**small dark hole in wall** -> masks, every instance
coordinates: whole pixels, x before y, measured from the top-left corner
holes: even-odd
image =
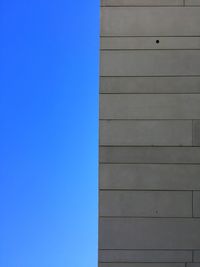
[[[158,40],[156,40],[156,43],[159,44],[161,42]]]

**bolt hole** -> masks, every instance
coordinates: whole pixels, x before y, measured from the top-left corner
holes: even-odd
[[[158,40],[156,40],[156,43],[159,44],[161,42]]]

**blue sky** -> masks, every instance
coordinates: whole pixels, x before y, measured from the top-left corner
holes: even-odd
[[[99,2],[92,0],[83,1],[75,0],[0,0],[0,21],[1,25],[0,60],[0,140],[0,267],[97,267],[97,190],[98,124],[98,91],[99,41]]]

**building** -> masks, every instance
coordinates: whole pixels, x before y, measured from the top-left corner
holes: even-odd
[[[101,46],[100,87],[100,102],[99,181],[99,267],[200,267],[200,261],[200,86],[200,0],[101,0]]]

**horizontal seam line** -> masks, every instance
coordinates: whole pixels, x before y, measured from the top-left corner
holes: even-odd
[[[144,49],[138,48],[139,49],[135,48],[126,48],[128,49],[124,48],[112,48],[110,49],[100,49],[100,51],[196,51],[200,50],[200,48],[191,49],[191,48],[165,48],[161,49],[163,48],[142,48]]]
[[[129,75],[131,76],[123,75],[101,75],[98,77],[103,78],[109,78],[113,77],[111,78],[126,77],[124,78],[133,77],[158,77],[156,78],[163,77],[200,77],[200,75]]]
[[[170,220],[171,219],[175,220],[178,219],[183,219],[187,221],[200,221],[200,217],[155,217],[157,216],[153,217],[147,216],[146,217],[138,216],[137,217],[131,216],[99,216],[100,219],[105,219],[103,218],[108,219],[145,219],[146,221],[153,219],[155,221],[161,219],[161,220],[166,222]],[[165,220],[166,219],[168,220]]]
[[[150,94],[150,95],[154,94],[157,95],[157,93],[145,93],[146,95]],[[179,93],[166,93],[169,94],[176,95],[174,94],[181,95]],[[124,93],[114,93],[114,94],[118,95],[119,94],[120,95]],[[108,95],[113,95],[113,93],[106,93]],[[185,93],[187,95],[191,93]],[[128,92],[127,94],[129,94]],[[163,94],[165,94],[164,92]],[[184,94],[183,92],[182,94]],[[131,93],[130,92],[130,94],[131,94]],[[194,92],[194,94],[195,94],[195,93]],[[197,94],[198,94],[198,93],[197,92]]]
[[[110,4],[101,4],[100,7],[107,8],[107,7],[112,8],[116,8],[121,7],[119,8],[130,7],[138,7],[140,8],[145,7],[149,7],[153,9],[154,8],[163,8],[165,7],[174,8],[172,7],[177,8],[183,8],[188,7],[186,8],[200,7],[200,4],[198,4],[190,5],[186,3],[187,4],[183,6],[183,3],[179,3],[181,4],[176,4],[172,5],[168,4],[158,5],[160,4],[156,5],[142,5],[130,4],[124,5],[118,4],[114,5]]]
[[[175,120],[177,121],[181,120],[180,121],[186,120],[184,121],[191,121],[192,123],[193,119],[164,119],[166,120],[160,119],[117,119],[117,121],[122,121],[122,122],[127,120],[130,121],[148,121],[146,122],[151,121],[161,121],[165,122],[168,121],[170,122]],[[116,119],[98,119],[101,121],[116,121]]]
[[[119,192],[123,191],[121,192],[125,191],[136,192],[134,191],[141,192],[150,192],[148,191],[155,192],[172,192],[170,191],[177,192],[190,192],[192,193],[194,191],[200,191],[200,190],[196,189],[197,190],[189,189],[190,190],[183,189],[185,190],[177,189],[173,190],[169,189],[120,189],[122,188],[118,189],[101,189],[100,187],[99,191],[101,192],[102,190],[103,192],[106,191],[106,192],[111,191]]]
[[[179,148],[199,148],[199,146],[195,146],[189,145],[191,146],[187,145],[189,146],[182,146],[174,145],[176,146],[168,145],[170,146],[163,145],[157,146],[159,145],[152,146],[151,144],[150,146],[146,145],[137,146],[133,145],[99,145],[99,147],[105,147],[110,148],[108,147],[114,148],[112,147],[120,148],[124,147],[125,148],[129,147],[131,148],[138,147],[145,148],[145,147],[149,149],[150,148],[176,148],[174,147]]]
[[[130,118],[132,119],[121,118],[117,119],[119,118],[116,119],[112,118],[100,118],[99,121],[134,121],[132,120],[139,121],[156,121],[154,120],[159,121],[170,121],[168,120],[175,121],[186,121],[199,120],[199,118],[197,119],[189,118],[191,119],[168,119],[170,118],[164,119],[166,118],[160,119],[153,119],[155,118],[151,119],[146,118],[144,119],[145,118],[136,119],[132,118],[134,119]],[[193,146],[196,147],[198,147],[198,145]]]
[[[160,148],[161,147],[172,148],[173,146],[173,148],[177,147],[175,148],[183,147],[188,148],[186,147],[191,147],[191,144],[185,145],[186,144],[178,146],[177,144],[173,145],[171,144],[162,146],[164,145],[160,144],[162,145],[150,145],[146,144],[142,145],[137,145],[129,144],[131,145],[124,144],[118,145],[120,144],[116,144],[110,145],[112,144],[100,144],[99,147],[107,147],[107,145],[109,145],[109,147],[134,147],[138,148],[139,147],[156,147]],[[200,146],[196,146],[196,147],[200,147]]]
[[[105,38],[120,37],[120,38],[127,37],[140,37],[144,38],[151,37],[160,37],[160,38],[164,37],[168,38],[166,37],[172,37],[176,38],[183,37],[200,37],[200,34],[194,35],[133,35],[129,34],[125,35],[126,34],[122,35],[116,35],[112,34],[104,35],[100,34],[100,38]]]
[[[120,162],[104,161],[106,162],[102,161],[98,162],[101,164],[114,164],[112,165],[117,164],[153,164],[151,165],[156,164],[160,164],[167,165],[169,164],[176,165],[174,164],[179,165],[200,165],[200,161],[199,163],[193,163],[195,162],[189,163],[188,162],[176,163],[178,162],[174,163],[171,162],[165,163],[157,161],[159,162],[149,162],[151,161],[144,163],[146,162]]]
[[[150,248],[148,249],[143,248],[145,249],[136,249],[138,248],[134,249],[122,249],[124,248],[119,249],[115,248],[117,249],[103,249],[99,248],[99,251],[112,251],[110,250],[115,251],[115,250],[118,251],[120,250],[125,251],[173,251],[171,252],[176,251],[186,251],[184,252],[189,251],[193,251],[194,249],[159,249],[161,248],[153,249]],[[200,249],[196,249],[194,250],[196,251],[200,251]]]
[[[178,4],[176,5],[101,5],[99,6],[104,8],[108,7],[110,8],[114,7],[116,8],[117,7],[123,7],[121,8],[126,7],[141,7],[139,8],[144,7],[149,7],[154,8],[154,7],[158,8],[157,7],[161,8],[164,7],[162,8],[167,7],[183,7],[183,5],[182,4]],[[187,7],[193,7],[194,5],[190,6],[191,5],[187,5]],[[200,5],[195,5],[196,6],[194,7],[198,6]]]
[[[135,95],[153,95],[151,94],[158,95],[166,95],[164,94],[168,95],[170,94],[173,95],[184,95],[182,94],[189,95],[200,94],[200,90],[199,92],[179,92],[181,93],[175,92],[154,92],[148,93],[150,92],[112,92],[114,93],[110,92],[100,92],[99,95],[125,95],[129,94],[133,95],[137,94]]]
[[[188,121],[197,120],[195,119],[190,118],[192,119],[155,119],[157,118],[147,119],[149,118],[145,119],[141,118],[142,119],[133,119],[135,118],[131,119],[133,118],[129,119],[121,118],[117,119],[113,118],[99,118],[99,121]]]
[[[112,35],[110,36],[101,36],[101,38],[106,38],[104,39],[110,38],[108,39],[117,38],[123,39],[130,38],[140,38],[144,39],[149,38],[165,38],[163,39],[174,38],[172,39],[177,38],[200,38],[200,35],[190,36],[185,36],[187,35],[181,36],[162,36],[164,35],[160,36],[162,35],[152,36],[143,36],[145,35],[138,36],[132,35],[134,36],[124,35],[120,36],[116,35]],[[159,45],[158,43],[157,45]]]
[[[191,261],[188,262],[184,261],[170,261],[168,260],[164,262],[162,261],[146,261],[142,260],[144,261],[99,261],[100,264],[119,264],[117,263],[122,264],[132,264],[130,263],[137,264],[144,264],[142,263],[147,264],[154,264],[155,266],[159,266],[159,264],[169,264],[169,267],[173,264],[178,264],[191,263],[195,263]],[[199,262],[194,262],[197,263]]]

